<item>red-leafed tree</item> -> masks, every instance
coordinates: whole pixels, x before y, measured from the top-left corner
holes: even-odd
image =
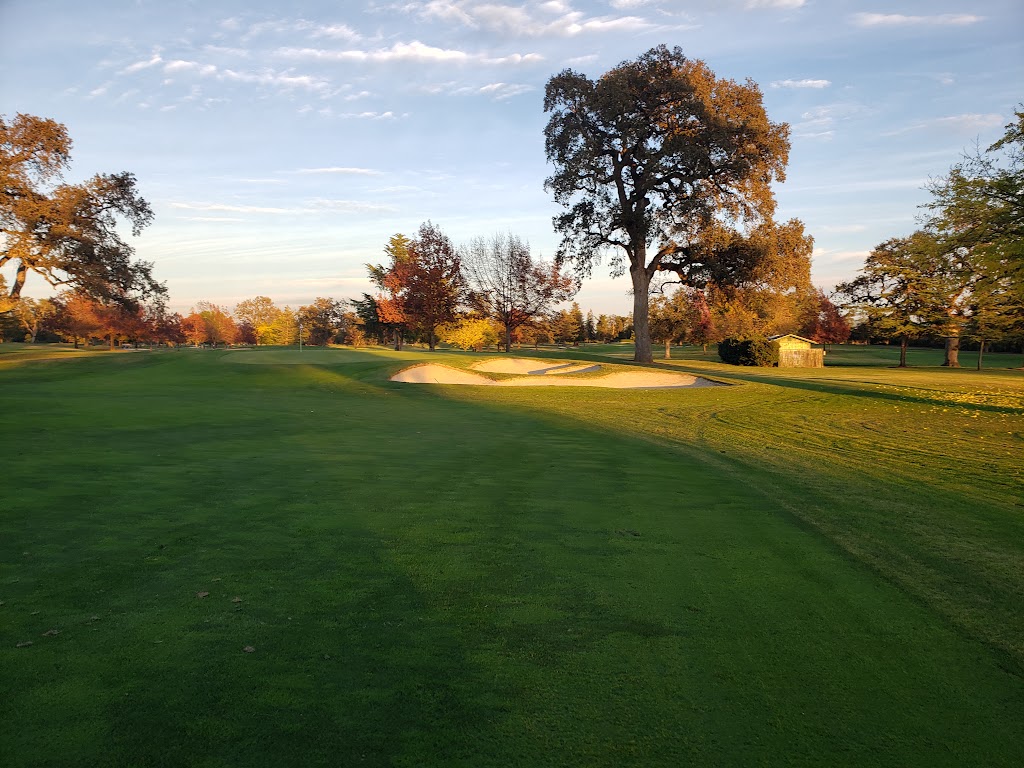
[[[818,289],[811,299],[803,316],[799,334],[820,344],[841,344],[846,342],[849,338],[851,331],[850,325],[842,315],[839,309],[823,291]]]
[[[532,258],[529,244],[514,234],[497,234],[489,240],[477,237],[463,251],[465,268],[472,290],[471,300],[475,307],[500,322],[504,330],[503,341],[506,352],[510,351],[512,341],[517,329],[550,312],[557,305],[573,297],[579,284],[570,276],[561,272],[557,265]]]
[[[408,320],[406,309],[406,301],[408,282],[411,266],[411,258],[409,252],[409,239],[400,233],[391,237],[384,253],[389,257],[389,264],[366,264],[371,280],[378,289],[378,294],[374,297],[376,317],[378,323],[392,334],[395,351],[401,351]]]
[[[435,350],[437,339],[437,327],[454,322],[459,304],[465,292],[466,283],[462,270],[462,259],[449,238],[436,226],[429,221],[421,225],[416,239],[408,245],[409,263],[405,275],[404,310],[408,320],[419,328],[427,337],[430,350]]]
[[[98,332],[101,324],[98,315],[100,308],[97,302],[88,296],[72,292],[64,292],[54,300],[57,307],[57,315],[55,321],[55,329],[62,337],[72,340],[76,349],[81,341],[86,341]]]

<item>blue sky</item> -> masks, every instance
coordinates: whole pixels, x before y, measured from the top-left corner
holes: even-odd
[[[853,276],[874,244],[913,231],[927,180],[942,175],[964,150],[998,139],[1024,95],[1024,5],[1018,0],[849,1],[841,0],[613,0],[529,2],[460,0],[317,2],[122,0],[0,0],[0,114],[23,112],[56,119],[67,126],[75,142],[71,181],[99,172],[133,171],[157,219],[135,242],[138,257],[155,262],[157,277],[168,283],[173,307],[184,311],[201,298],[229,306],[260,293],[294,307],[318,296],[355,297],[369,288],[363,264],[377,261],[393,233],[413,234],[429,218],[457,242],[510,230],[530,240],[534,252],[550,258],[558,245],[550,221],[558,209],[544,190],[543,89],[548,77],[568,67],[594,77],[662,42],[705,61],[718,76],[759,83],[770,118],[793,127],[788,180],[777,188],[780,218],[800,217],[816,240],[813,277],[823,288]],[[577,297],[584,309],[628,314],[628,277],[611,280],[600,266]],[[48,295],[41,278],[30,277],[25,294]]]

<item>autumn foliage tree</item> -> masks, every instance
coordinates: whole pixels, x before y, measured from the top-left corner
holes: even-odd
[[[811,300],[806,303],[801,320],[801,324],[798,334],[821,344],[843,344],[850,338],[851,328],[848,322],[839,309],[821,289],[817,289]]]
[[[317,297],[311,304],[300,307],[296,317],[301,321],[304,337],[303,342],[316,346],[324,346],[335,339],[342,332],[347,321],[344,311],[344,305],[341,301],[324,297]]]
[[[463,249],[465,268],[472,292],[471,297],[476,308],[492,317],[502,325],[505,351],[510,351],[513,337],[517,329],[550,312],[557,305],[571,298],[579,287],[571,275],[563,274],[558,266],[532,257],[529,244],[514,234],[497,234],[489,239],[477,238]]]
[[[404,335],[408,321],[405,304],[407,292],[408,278],[411,267],[411,257],[409,251],[410,240],[404,235],[399,233],[391,237],[384,251],[389,261],[384,264],[366,264],[370,279],[378,291],[377,295],[372,297],[372,307],[375,323],[392,336],[395,350],[400,351],[403,345]]]
[[[770,183],[783,179],[789,149],[788,126],[768,121],[757,85],[718,78],[703,62],[686,58],[680,49],[660,46],[614,68],[595,81],[568,69],[548,80],[543,109],[551,115],[545,130],[547,159],[556,169],[545,185],[566,211],[554,219],[555,230],[563,235],[557,258],[572,264],[579,273],[587,276],[602,254],[611,250],[614,273],[629,271],[633,283],[636,361],[652,361],[648,309],[649,284],[658,271],[682,272],[690,263],[689,250],[714,223],[743,224],[769,221],[775,209]]]
[[[182,320],[181,327],[183,335],[188,342],[195,344],[210,344],[215,345],[236,343],[238,331],[233,319],[226,309],[207,301],[200,301],[188,316]]]
[[[13,266],[14,278],[8,293],[12,299],[20,297],[29,272],[37,274],[54,287],[69,289],[107,303],[130,305],[155,294],[165,293],[165,288],[152,278],[152,264],[133,260],[134,249],[120,234],[118,225],[125,222],[135,237],[154,219],[149,203],[140,196],[132,173],[98,174],[80,184],[59,183],[69,165],[72,142],[65,127],[55,121],[18,113],[11,121],[0,116],[0,267]]]
[[[438,327],[455,321],[458,307],[465,293],[465,280],[462,269],[462,258],[448,237],[435,225],[428,221],[421,225],[416,238],[407,247],[408,261],[404,271],[403,310],[407,320],[415,325],[426,335],[429,347],[432,351],[436,349]]]
[[[253,342],[257,345],[272,343],[272,332],[273,325],[281,311],[268,296],[257,296],[238,303],[233,314],[239,326],[247,325],[247,332],[251,334]]]

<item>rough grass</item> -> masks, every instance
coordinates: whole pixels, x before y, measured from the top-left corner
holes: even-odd
[[[850,367],[812,371],[742,371],[695,358],[671,366],[733,382],[735,387],[673,390],[533,389],[411,386],[386,381],[393,372],[419,358],[466,366],[473,356],[331,350],[238,352],[68,353],[0,348],[6,455],[0,526],[0,765],[666,765],[695,764],[1016,765],[1024,713],[1024,531],[1020,467],[1024,382],[1020,372]]]

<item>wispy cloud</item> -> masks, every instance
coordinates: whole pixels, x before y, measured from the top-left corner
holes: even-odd
[[[534,37],[551,36],[569,37],[590,33],[621,32],[634,32],[652,29],[656,25],[639,16],[591,16],[573,9],[568,2],[547,2],[530,5],[507,5],[495,3],[458,3],[445,0],[430,0],[426,2],[406,3],[402,8],[418,14],[421,18],[459,24],[474,29],[480,29],[506,36]],[[640,0],[615,0],[612,5],[618,10],[637,8],[649,4]]]
[[[773,88],[818,89],[826,88],[831,85],[831,81],[824,79],[804,79],[798,80],[787,79],[774,81],[769,85]]]
[[[310,212],[309,210],[295,208],[224,204],[216,203],[208,203],[172,202],[171,207],[178,209],[204,211],[228,212],[254,214],[271,214],[278,215]]]
[[[517,53],[496,57],[481,53],[472,53],[456,49],[441,48],[425,44],[417,40],[406,43],[402,42],[395,43],[391,47],[372,50],[353,49],[343,50],[286,47],[278,48],[274,54],[284,58],[323,61],[345,61],[379,63],[394,62],[432,63],[509,65],[534,63],[544,60],[542,55],[535,53],[521,54]]]
[[[391,213],[397,210],[393,206],[363,201],[324,199],[311,200],[314,210],[347,213]]]
[[[163,60],[159,53],[155,53],[148,59],[138,61],[125,67],[119,71],[119,74],[129,74],[162,64]]]
[[[333,24],[317,27],[312,30],[311,36],[317,38],[325,38],[347,40],[353,42],[363,39],[361,34],[345,24]]]
[[[899,135],[910,132],[937,128],[951,131],[962,134],[969,134],[1004,125],[1004,119],[1002,115],[995,113],[980,114],[976,113],[967,113],[957,115],[947,116],[914,122],[902,128],[883,134],[887,136]]]
[[[206,212],[277,215],[318,214],[327,212],[348,213],[389,213],[395,210],[392,206],[364,201],[316,198],[306,201],[302,206],[285,207],[199,202],[172,202],[171,207],[176,209]],[[229,219],[233,217],[192,217],[217,220]]]
[[[382,174],[379,170],[355,167],[322,167],[320,168],[306,168],[293,171],[293,173],[300,174],[329,174],[346,175],[369,176],[377,176]]]
[[[894,14],[867,13],[856,13],[851,18],[853,25],[861,27],[897,27],[920,26],[965,26],[983,21],[986,17],[969,14],[910,15]]]
[[[476,85],[461,85],[454,81],[426,84],[416,87],[419,91],[433,95],[463,96],[472,95],[488,96],[496,100],[503,100],[535,89],[533,85],[498,82],[486,84],[482,86]]]
[[[842,224],[838,225],[823,225],[816,228],[823,232],[837,234],[843,234],[856,233],[864,231],[868,228],[863,224]]]
[[[483,95],[491,96],[497,100],[504,100],[534,90],[533,86],[522,84],[511,84],[498,82],[500,83],[492,83],[481,87],[478,92]]]
[[[295,73],[291,70],[279,71],[268,69],[250,71],[227,68],[220,68],[215,65],[186,60],[176,59],[164,63],[163,70],[164,74],[172,76],[187,74],[195,74],[201,77],[212,78],[222,82],[244,83],[284,89],[300,89],[327,93],[331,88],[331,82],[323,77]]]
[[[780,9],[787,10],[801,8],[806,4],[806,0],[747,0],[746,7],[751,9],[758,8]]]

